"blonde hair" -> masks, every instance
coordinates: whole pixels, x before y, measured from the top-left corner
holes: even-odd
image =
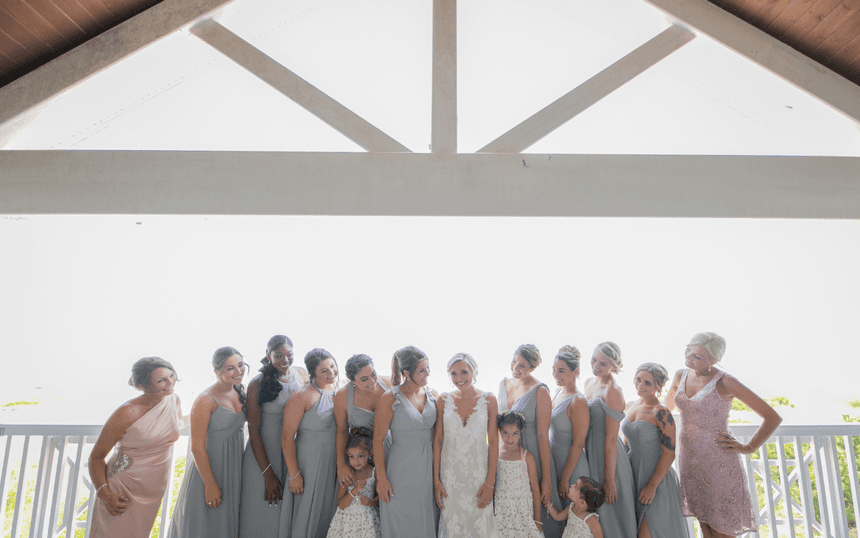
[[[515,356],[520,355],[523,359],[527,361],[532,369],[537,368],[542,361],[538,348],[532,344],[524,344],[519,346],[515,352]]]
[[[700,345],[704,347],[710,355],[712,362],[717,363],[722,359],[726,349],[726,342],[724,338],[713,332],[703,332],[695,334],[688,345]]]
[[[624,367],[621,358],[621,351],[619,346],[616,343],[609,341],[601,343],[594,349],[593,357],[599,353],[603,353],[617,369],[617,371]]]
[[[462,361],[466,363],[472,371],[473,379],[473,384],[477,376],[478,372],[478,368],[477,364],[475,360],[470,354],[466,353],[456,353],[448,362],[446,368],[448,371],[457,362]]]

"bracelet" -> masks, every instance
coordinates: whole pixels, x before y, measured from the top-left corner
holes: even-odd
[[[290,482],[291,481],[300,476],[300,471],[298,471],[296,475],[292,477],[289,477]]]
[[[265,474],[266,471],[271,468],[271,462],[262,472],[261,474]]]
[[[105,483],[98,487],[95,492],[95,496],[98,496],[99,492],[109,484],[106,481]]]
[[[356,499],[360,493],[354,495],[349,489],[348,492],[353,499]]]
[[[494,486],[492,486],[488,484],[485,481],[484,485],[487,485],[485,486],[492,488],[490,489],[494,489]]]

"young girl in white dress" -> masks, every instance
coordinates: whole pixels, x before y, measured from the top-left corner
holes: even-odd
[[[604,503],[605,493],[602,486],[589,477],[581,476],[569,489],[568,493],[571,504],[560,512],[555,509],[551,504],[547,504],[547,512],[557,521],[568,521],[562,538],[603,538],[603,534],[596,511]]]
[[[375,493],[375,478],[372,466],[369,462],[372,444],[372,432],[366,428],[360,427],[350,431],[347,441],[346,453],[348,462],[355,476],[354,486],[340,485],[337,493],[338,509],[332,520],[327,534],[327,538],[381,538],[378,505],[378,498]]]
[[[521,432],[525,426],[525,417],[516,411],[504,411],[496,418],[500,438],[495,497],[495,524],[500,538],[543,538],[541,518],[540,492],[534,456],[519,444]]]

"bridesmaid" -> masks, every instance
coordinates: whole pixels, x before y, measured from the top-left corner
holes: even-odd
[[[474,384],[477,373],[477,363],[470,354],[458,353],[448,361],[447,368],[455,390],[437,399],[437,421],[433,445],[434,467],[433,479],[436,503],[441,510],[438,538],[488,538],[496,536],[493,508],[493,498],[498,460],[498,428],[497,424],[498,406],[494,396],[477,389]]]
[[[179,435],[181,411],[179,397],[173,393],[177,379],[173,365],[158,357],[148,357],[136,361],[132,367],[132,375],[128,383],[144,393],[119,407],[107,421],[89,457],[89,472],[97,497],[93,510],[90,535],[94,538],[111,538],[117,536],[132,538],[148,538],[170,478],[173,446]],[[108,471],[105,459],[109,450],[118,445]]]
[[[392,364],[392,388],[381,398],[375,418],[373,452],[377,461],[377,490],[380,500],[381,538],[403,537],[407,528],[409,538],[436,538],[438,510],[434,500],[433,481],[433,446],[434,428],[437,416],[434,396],[426,385],[430,374],[429,360],[424,352],[411,345],[394,353]],[[391,434],[391,447],[386,450],[384,440],[389,429]]]
[[[675,426],[673,418],[668,408],[660,404],[658,397],[669,375],[663,366],[651,362],[640,365],[634,377],[634,384],[640,399],[632,405],[621,425],[621,429],[629,447],[629,456],[633,470],[635,487],[637,492],[636,511],[639,538],[688,538],[688,533],[681,510],[681,499],[677,476],[671,466],[675,458]]]
[[[249,439],[244,452],[240,521],[240,535],[248,537],[259,536],[278,536],[279,523],[282,513],[281,500],[292,507],[292,498],[288,490],[284,491],[286,469],[281,448],[281,436],[285,406],[291,395],[309,380],[305,369],[293,366],[293,345],[291,340],[283,335],[275,335],[268,341],[261,373],[252,379],[248,387],[247,409],[249,432]],[[291,517],[288,513],[282,517]]]
[[[304,360],[311,381],[292,396],[287,403],[284,415],[281,443],[288,474],[289,491],[293,494],[291,521],[286,516],[289,509],[283,504],[279,535],[295,538],[325,538],[331,521],[337,508],[336,449],[336,433],[332,400],[338,381],[338,366],[332,355],[324,349],[316,348],[306,354]]]
[[[687,346],[685,354],[686,369],[676,372],[666,400],[666,406],[671,410],[676,403],[681,412],[682,426],[679,438],[679,472],[684,515],[697,517],[704,538],[718,538],[743,534],[757,529],[745,476],[742,469],[739,455],[752,453],[759,449],[775,431],[782,419],[771,406],[737,379],[716,367],[725,352],[726,341],[715,332],[697,333]],[[747,444],[741,444],[728,430],[728,417],[732,401],[736,398],[746,404],[764,420]]]
[[[212,362],[217,378],[216,382],[197,397],[191,408],[191,458],[186,464],[186,471],[179,493],[168,534],[169,538],[232,538],[238,535],[242,463],[244,439],[243,428],[246,418],[244,411],[245,393],[241,384],[246,366],[240,353],[233,347],[222,347],[215,351]]]
[[[557,487],[562,506],[566,507],[570,502],[568,495],[569,489],[582,476],[588,476],[589,472],[587,459],[584,450],[586,437],[589,427],[589,412],[588,403],[584,395],[577,390],[576,381],[580,373],[580,351],[575,347],[567,345],[561,348],[555,358],[553,365],[553,374],[559,389],[554,398],[550,428],[550,445],[556,474],[558,478]]]
[[[563,532],[563,525],[553,519],[547,512],[545,506],[551,502],[559,511],[561,506],[553,474],[555,470],[549,440],[549,428],[551,417],[552,403],[547,386],[533,377],[532,373],[542,361],[537,347],[531,344],[523,344],[517,348],[510,365],[512,374],[511,378],[504,378],[500,384],[498,402],[500,411],[509,410],[519,412],[525,417],[526,423],[521,435],[520,444],[533,455],[540,484],[541,500],[541,523],[544,535],[548,538],[559,538]]]
[[[337,427],[337,475],[341,484],[352,487],[355,483],[355,478],[353,470],[346,460],[346,447],[348,434],[353,428],[363,427],[373,431],[376,410],[380,400],[388,387],[378,376],[371,358],[363,353],[350,357],[345,364],[345,371],[349,382],[347,386],[339,389],[334,398],[334,416]]]
[[[606,493],[606,501],[597,511],[605,536],[615,538],[635,538],[637,534],[635,507],[635,492],[632,469],[624,445],[618,437],[620,422],[624,417],[625,402],[622,390],[615,380],[613,374],[619,371],[622,365],[620,348],[614,342],[603,342],[595,348],[591,361],[592,371],[595,377],[589,379],[585,385],[585,395],[588,400],[590,420],[585,449],[589,468],[588,476],[602,484]]]

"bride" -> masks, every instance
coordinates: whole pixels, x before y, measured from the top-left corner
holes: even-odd
[[[459,353],[449,360],[447,369],[455,388],[451,393],[444,394],[437,401],[437,421],[434,438],[434,490],[436,501],[441,511],[438,533],[439,538],[464,538],[469,537],[488,538],[496,535],[494,523],[492,503],[498,457],[497,429],[496,418],[498,408],[495,396],[478,390],[473,384],[477,371],[477,365],[471,354]]]

